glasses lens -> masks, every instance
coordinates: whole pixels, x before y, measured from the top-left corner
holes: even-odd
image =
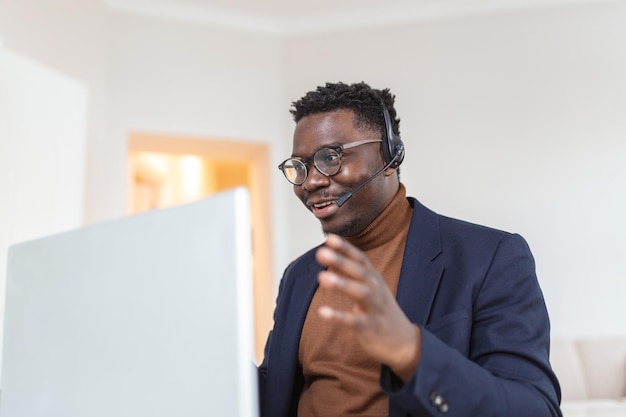
[[[341,154],[335,150],[331,148],[323,148],[314,153],[314,163],[318,170],[327,176],[331,176],[337,174],[341,166]]]
[[[307,174],[307,170],[306,166],[303,162],[298,159],[289,159],[284,162],[281,168],[284,174],[288,181],[296,185],[300,185],[305,181]]]

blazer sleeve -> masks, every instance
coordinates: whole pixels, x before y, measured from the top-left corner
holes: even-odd
[[[549,320],[544,301],[536,276],[533,257],[524,239],[517,235],[506,234],[498,245],[485,276],[472,300],[471,320],[465,320],[470,335],[467,355],[443,342],[435,333],[422,326],[422,348],[419,366],[405,385],[384,365],[381,374],[381,386],[390,398],[390,415],[467,417],[471,416],[492,417],[537,417],[562,416],[559,406],[560,392],[558,382],[549,365]]]
[[[257,368],[258,395],[259,401],[259,406],[261,413],[262,413],[266,405],[268,369],[268,360],[272,343],[273,330],[270,330],[266,340],[266,343],[264,349],[264,356],[261,364]],[[285,277],[284,274],[281,280],[280,280],[277,297],[275,302],[276,306],[281,305],[284,293]],[[278,308],[275,308],[273,316],[273,320],[276,321],[277,312]]]
[[[258,395],[259,403],[259,408],[262,413],[266,405],[268,369],[268,361],[272,340],[273,330],[271,330],[268,335],[264,349],[264,355],[262,363],[257,368]],[[284,293],[284,285],[285,281],[284,276],[280,281],[276,302],[276,306],[280,304]],[[277,308],[275,308],[273,316],[274,322],[276,319],[276,314]]]

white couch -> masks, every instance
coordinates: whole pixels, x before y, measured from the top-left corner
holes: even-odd
[[[551,363],[561,385],[562,393],[562,409],[564,417],[626,417],[626,337],[606,338],[553,339],[551,346]]]

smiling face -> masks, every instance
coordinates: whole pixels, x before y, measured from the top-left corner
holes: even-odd
[[[308,176],[303,184],[294,186],[294,192],[307,208],[320,220],[324,233],[333,233],[343,236],[354,236],[370,224],[392,200],[398,190],[399,184],[395,169],[390,168],[353,195],[341,208],[334,203],[339,197],[352,190],[372,176],[385,166],[380,148],[381,143],[369,143],[342,151],[343,159],[341,170],[331,177],[322,174],[311,164],[308,168]],[[297,123],[294,133],[293,144],[293,156],[305,158],[312,156],[317,150],[325,146],[336,146],[366,139],[380,139],[380,133],[364,127],[356,127],[354,113],[349,110],[336,110],[329,112],[312,114],[304,117]]]

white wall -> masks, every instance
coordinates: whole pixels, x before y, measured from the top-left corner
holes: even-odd
[[[285,111],[281,39],[275,36],[213,27],[197,23],[167,20],[117,13],[111,13],[109,23],[108,86],[107,167],[110,177],[103,195],[117,197],[125,194],[127,137],[129,132],[154,132],[268,143],[271,147],[272,159],[271,174],[276,170],[274,163],[280,156],[275,145],[285,138]],[[272,196],[266,196],[272,205],[274,250],[277,255],[274,263],[275,273],[279,274],[288,259],[283,208]],[[288,191],[281,187],[279,175],[275,175],[270,188],[276,195],[278,201],[285,199]],[[117,199],[119,205],[112,212],[126,212],[125,200]]]
[[[520,233],[527,238],[535,255],[538,272],[551,315],[554,336],[626,333],[626,262],[626,115],[626,6],[622,1],[511,13],[443,19],[409,25],[291,38],[286,45],[288,76],[287,92],[293,99],[325,81],[366,81],[377,87],[389,87],[395,92],[407,154],[400,173],[409,193],[434,210],[447,215]],[[294,198],[289,203],[292,227],[300,232],[291,252],[293,256],[321,240],[318,223]]]
[[[0,326],[4,321],[6,253],[10,244],[78,227],[82,224],[84,174],[84,148],[86,132],[87,96],[85,87],[78,82],[4,48],[0,43],[0,166],[2,170],[0,177],[0,300]],[[0,330],[0,347],[3,339]]]
[[[121,14],[104,8],[99,0],[32,0],[27,2],[11,1],[0,3],[0,37],[7,47],[81,82],[88,90],[88,119],[85,158],[85,199],[83,217],[85,223],[93,223],[126,214],[126,141],[128,132],[134,130],[197,135],[274,143],[282,139],[287,133],[282,75],[284,68],[280,46],[282,41],[275,36],[212,27],[208,25]],[[287,261],[284,222],[275,221],[277,273]],[[274,219],[282,219],[282,205],[276,204]],[[288,194],[282,188],[276,191],[280,199]]]
[[[0,45],[0,165],[4,168],[0,177],[0,245],[4,252],[7,244],[13,241],[30,239],[81,225],[83,208],[84,149],[86,129],[86,89],[78,82],[4,48]],[[4,258],[0,258],[0,270],[4,270]]]
[[[106,108],[105,110],[107,60],[105,47],[107,43],[106,26],[106,11],[98,0],[29,0],[25,1],[10,0],[0,2],[0,36],[4,39],[5,47],[21,55],[82,84],[87,89],[87,100],[88,116],[84,149],[85,156],[84,181],[84,208],[80,218],[89,222],[106,218],[105,213],[112,214],[107,203],[111,198],[103,196],[101,190],[107,179],[106,167],[103,161],[107,142],[104,133],[106,121]]]
[[[51,151],[40,156],[44,159],[61,150],[80,155],[81,161],[72,161],[66,168],[79,167],[71,182],[60,180],[54,184],[72,197],[55,205],[44,202],[31,206],[29,211],[3,211],[1,225],[14,223],[31,224],[33,233],[7,236],[0,244],[3,249],[16,241],[125,215],[127,208],[126,139],[130,131],[142,131],[197,135],[222,139],[261,141],[274,144],[286,135],[283,75],[281,40],[275,36],[216,28],[179,21],[171,21],[125,15],[104,9],[97,0],[35,0],[0,2],[0,38],[8,49],[75,82],[83,88],[86,95],[86,125],[80,141],[69,146],[54,136],[37,136],[26,145],[30,148]],[[285,223],[278,220],[285,216],[282,203],[273,206],[276,275],[288,261]],[[9,149],[13,155],[25,145],[6,134],[9,127],[2,125],[0,130],[3,140],[2,152]],[[21,178],[15,186],[22,186],[42,200],[47,194],[28,178]],[[60,225],[50,218],[60,211],[66,215],[74,215],[75,222]],[[52,114],[67,113],[70,108],[60,101]],[[39,108],[36,98],[24,103],[26,109]],[[275,192],[276,198],[284,200],[288,192],[282,188]],[[13,166],[2,164],[2,176],[13,170]],[[10,96],[1,110],[10,109],[13,104]],[[1,269],[0,286],[4,288],[5,270]],[[28,170],[28,161],[17,167],[23,172]],[[44,225],[33,221],[33,217],[50,221]],[[75,124],[68,122],[63,127],[73,131]],[[47,177],[50,181],[61,176],[56,173]],[[38,121],[19,121],[34,125]],[[273,180],[278,184],[282,179],[277,176]],[[74,207],[76,197],[81,207]],[[5,265],[5,251],[0,266]],[[56,163],[68,162],[66,157]]]
[[[123,215],[126,209],[125,140],[131,129],[271,142],[275,265],[277,279],[288,261],[322,239],[317,221],[303,209],[275,167],[291,150],[291,123],[287,112],[290,102],[325,81],[367,81],[375,86],[389,86],[398,96],[398,107],[408,153],[401,174],[409,192],[435,210],[445,214],[521,233],[533,247],[556,335],[626,333],[626,307],[621,306],[625,288],[626,268],[624,264],[625,201],[626,73],[626,7],[622,1],[559,7],[517,13],[469,16],[322,34],[283,37],[214,27],[197,23],[127,15],[104,10],[96,0],[34,0],[0,2],[0,35],[6,47],[72,78],[86,87],[88,112],[84,180],[85,206],[82,219],[89,223]]]

